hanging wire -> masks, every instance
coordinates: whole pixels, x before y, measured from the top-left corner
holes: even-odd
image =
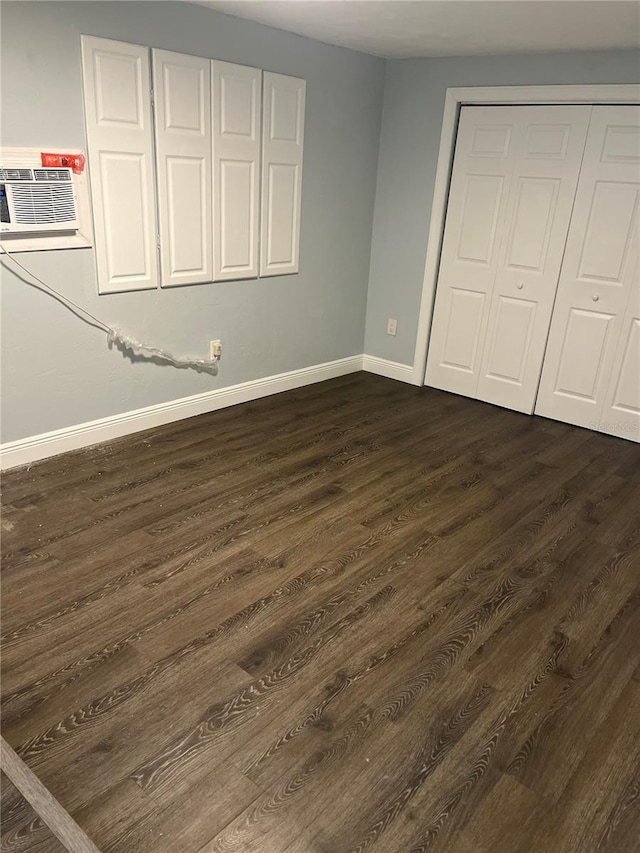
[[[107,334],[107,340],[110,348],[115,347],[130,358],[140,358],[155,362],[167,363],[179,368],[190,368],[200,372],[207,372],[217,376],[219,356],[212,359],[199,359],[187,357],[178,357],[167,351],[145,344],[113,327],[109,326],[86,309],[79,305],[44,281],[15,258],[14,254],[8,250],[4,244],[0,243],[0,248],[3,254],[3,265],[10,269],[6,264],[5,258],[14,264],[34,281],[26,281],[22,276],[18,276],[22,281],[43,290],[62,304],[75,315]]]

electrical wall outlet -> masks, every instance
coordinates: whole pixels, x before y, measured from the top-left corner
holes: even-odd
[[[210,352],[210,360],[221,357],[222,351],[222,342],[219,340],[210,341],[209,354]]]
[[[387,334],[395,337],[397,330],[397,320],[389,318],[387,325]]]

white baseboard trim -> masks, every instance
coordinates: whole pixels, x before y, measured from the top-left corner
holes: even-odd
[[[0,468],[7,469],[27,464],[71,450],[75,450],[182,419],[205,413],[362,370],[363,366],[363,355],[356,355],[199,394],[139,409],[11,442],[0,445]]]
[[[364,354],[362,358],[362,369],[382,376],[411,384],[413,384],[413,366],[399,363],[373,356]]]

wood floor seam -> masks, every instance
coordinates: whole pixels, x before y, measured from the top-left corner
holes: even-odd
[[[2,736],[0,736],[2,770],[21,793],[29,804],[63,845],[69,853],[100,853],[99,849],[40,781],[37,777],[20,758]]]

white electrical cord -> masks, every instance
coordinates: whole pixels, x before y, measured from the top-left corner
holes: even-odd
[[[37,282],[37,286],[44,288],[47,293],[60,301],[70,310],[90,319],[91,324],[103,330],[107,335],[107,340],[110,348],[114,346],[124,353],[133,356],[159,360],[179,368],[192,368],[199,372],[207,372],[217,376],[219,356],[212,359],[200,359],[185,357],[178,357],[169,352],[145,344],[108,325],[45,282],[27,268],[8,250],[4,244],[0,243],[0,248],[4,256]]]

